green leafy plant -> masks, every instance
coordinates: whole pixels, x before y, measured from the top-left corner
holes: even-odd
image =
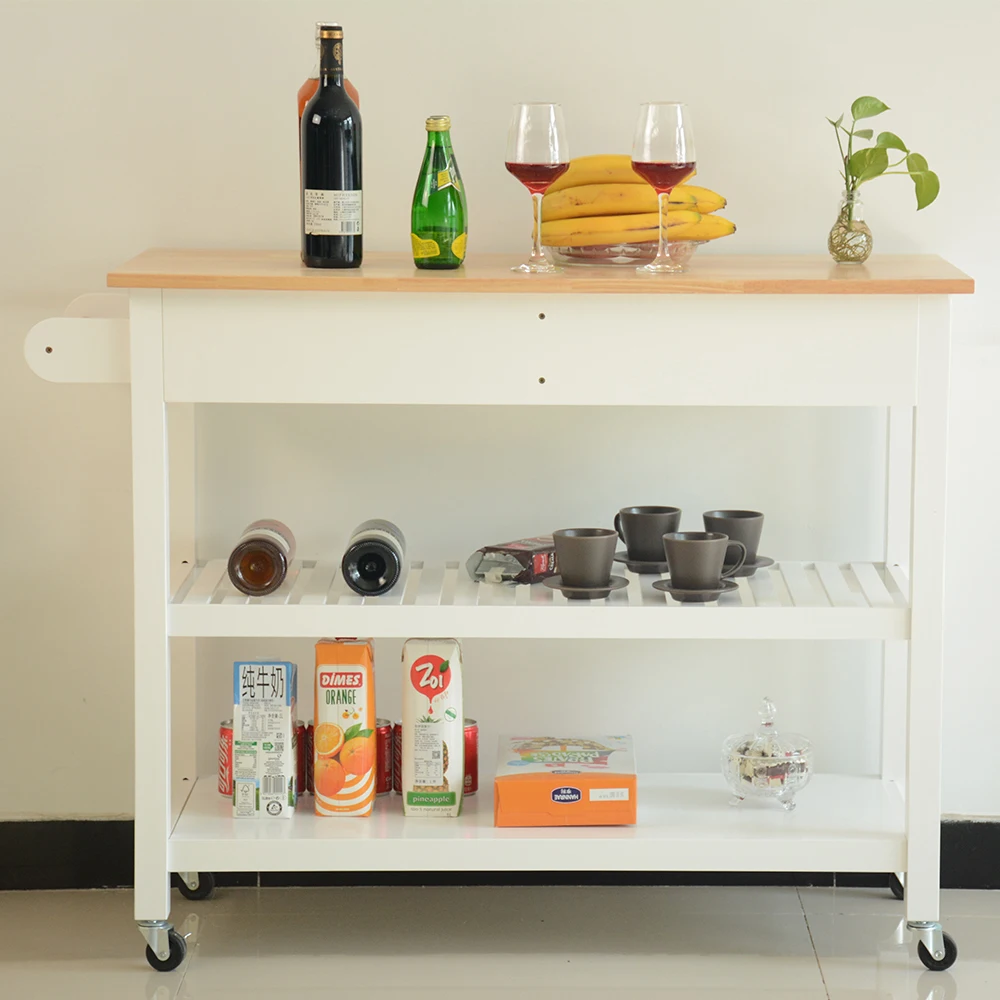
[[[928,169],[927,161],[920,153],[911,152],[897,134],[886,131],[880,132],[875,138],[874,145],[855,149],[856,141],[871,141],[875,131],[870,128],[857,128],[857,122],[875,117],[889,110],[888,106],[874,96],[863,96],[855,100],[851,107],[851,128],[844,126],[844,114],[835,120],[826,118],[835,129],[842,165],[841,173],[847,195],[853,195],[861,185],[883,175],[900,174],[909,176],[913,179],[918,210],[925,208],[935,200],[939,192],[940,184],[937,174]],[[889,163],[890,151],[900,152],[904,155],[894,163]],[[905,164],[905,169],[895,169]]]

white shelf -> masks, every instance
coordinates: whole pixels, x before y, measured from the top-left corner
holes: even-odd
[[[233,819],[230,800],[218,794],[215,776],[198,779],[169,839],[170,870],[177,871],[776,871],[901,871],[907,866],[902,799],[894,785],[880,779],[818,774],[800,797],[796,810],[788,814],[771,802],[747,801],[733,808],[721,775],[653,775],[639,777],[639,823],[633,827],[494,829],[491,781],[486,781],[479,794],[467,800],[459,819],[403,818],[399,795],[377,799],[373,816],[365,820],[315,817],[312,796],[304,796],[292,820]]]
[[[173,597],[168,613],[169,634],[176,636],[255,636],[268,637],[342,635],[397,637],[446,634],[464,638],[690,638],[905,639],[909,637],[908,582],[898,568],[876,563],[782,562],[739,581],[739,589],[710,605],[685,605],[652,588],[654,577],[629,574],[617,563],[614,572],[628,577],[631,585],[602,601],[574,602],[543,586],[506,586],[474,583],[458,561],[435,565],[413,562],[404,585],[382,598],[363,598],[348,590],[335,563],[295,561],[283,586],[269,597],[250,599],[234,590],[227,576],[225,559],[195,567]]]

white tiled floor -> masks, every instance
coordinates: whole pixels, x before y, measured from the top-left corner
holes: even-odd
[[[67,998],[78,1000],[262,1000],[295,996],[314,1000],[348,994],[370,1000],[474,997],[488,1000],[602,996],[702,1000],[996,1000],[1000,995],[1000,893],[952,891],[943,893],[943,922],[960,947],[959,963],[948,973],[925,972],[902,925],[903,909],[885,890],[762,888],[494,888],[220,889],[214,900],[193,904],[175,893],[172,921],[188,938],[188,960],[173,974],[154,974],[143,960],[143,943],[133,923],[130,891],[0,893],[0,996],[25,1000]]]

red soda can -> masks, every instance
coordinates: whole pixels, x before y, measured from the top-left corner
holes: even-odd
[[[393,735],[393,728],[390,720],[378,718],[376,722],[376,796],[384,796],[393,790],[394,758]]]
[[[305,755],[306,777],[306,791],[312,795],[314,792],[314,724],[311,718],[307,723],[305,730]]]
[[[300,796],[304,794],[306,787],[306,744],[305,725],[302,720],[296,720],[295,725],[296,779],[296,795]]]
[[[392,755],[393,759],[393,789],[395,793],[402,794],[402,725],[401,720],[397,720],[393,727],[393,751]]]
[[[478,790],[478,766],[479,732],[478,724],[476,720],[465,718],[464,724],[464,796],[474,795]]]
[[[218,789],[221,794],[231,797],[233,793],[233,719],[221,721],[219,733],[218,766]]]

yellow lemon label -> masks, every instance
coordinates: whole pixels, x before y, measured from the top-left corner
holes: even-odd
[[[429,239],[422,239],[416,233],[411,233],[411,239],[414,259],[421,259],[439,256],[441,252],[439,244],[435,240]]]
[[[449,167],[443,170],[438,171],[437,176],[437,190],[442,190],[453,185],[453,181],[450,164]]]
[[[464,260],[466,250],[467,234],[463,233],[454,239],[451,249],[454,256],[460,260]]]

